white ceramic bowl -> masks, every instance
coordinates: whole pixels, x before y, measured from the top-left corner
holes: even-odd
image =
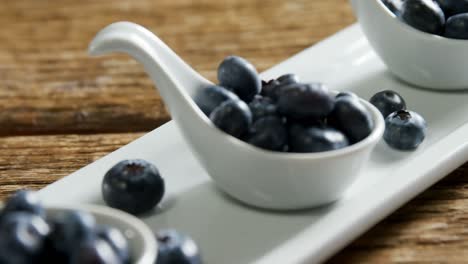
[[[157,252],[157,242],[152,232],[142,221],[135,217],[126,213],[108,207],[93,205],[71,205],[63,206],[58,206],[46,207],[46,211],[47,215],[52,217],[69,210],[78,210],[91,213],[95,217],[97,224],[108,225],[118,229],[124,234],[129,244],[131,253],[132,263],[139,264],[151,264],[155,263]]]
[[[422,87],[436,89],[446,89],[451,90],[468,88],[468,75],[466,71],[468,67],[468,40],[450,39],[420,31],[402,22],[379,0],[351,0],[354,11],[361,26],[371,45],[387,66],[391,72],[399,78],[411,84]]]

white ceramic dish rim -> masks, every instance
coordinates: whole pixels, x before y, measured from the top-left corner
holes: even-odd
[[[397,17],[391,10],[389,10],[381,0],[369,0],[372,1],[377,1],[379,5],[383,10],[385,12],[390,16],[395,19],[402,25],[405,30],[411,32],[411,34],[417,34],[418,36],[419,37],[429,41],[436,41],[441,42],[447,44],[462,46],[468,46],[468,40],[449,38],[447,38],[443,36],[427,33],[414,28],[411,26],[403,22],[399,19]]]

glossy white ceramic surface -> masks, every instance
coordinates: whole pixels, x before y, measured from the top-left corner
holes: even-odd
[[[352,5],[359,22],[370,43],[377,53],[392,72],[401,79],[412,84],[422,87],[447,90],[448,89],[468,89],[468,75],[465,70],[468,68],[468,41],[444,38],[436,35],[431,35],[415,29],[402,22],[393,15],[381,2],[381,0],[351,0]]]
[[[357,180],[340,200],[330,205],[315,209],[281,213],[254,209],[238,203],[219,192],[205,170],[198,161],[188,145],[183,139],[182,132],[172,121],[40,191],[41,198],[48,204],[79,203],[103,203],[101,196],[101,181],[107,170],[122,159],[143,158],[157,165],[165,179],[168,192],[161,208],[156,212],[141,218],[155,231],[164,228],[176,228],[192,236],[200,247],[206,264],[281,263],[320,263],[339,250],[394,210],[468,160],[468,93],[462,92],[444,93],[415,88],[396,80],[370,47],[360,28],[355,25],[281,63],[262,74],[264,80],[290,72],[296,73],[305,81],[322,81],[328,83],[331,89],[353,91],[367,100],[376,92],[387,89],[395,90],[404,96],[410,109],[419,112],[427,121],[429,128],[425,142],[415,152],[401,152],[390,149],[381,141],[371,154],[370,160],[365,164]]]
[[[212,84],[199,75],[185,63],[157,37],[141,26],[127,22],[119,22],[106,27],[95,37],[90,46],[90,53],[96,55],[117,51],[128,53],[144,65],[146,70],[158,88],[173,118],[198,159],[213,179],[217,186],[233,197],[250,205],[263,208],[284,210],[309,208],[329,203],[339,199],[347,188],[353,183],[363,165],[368,159],[370,153],[382,136],[384,128],[384,122],[378,110],[364,100],[362,102],[371,114],[374,121],[374,130],[367,138],[347,148],[328,152],[308,154],[297,154],[266,151],[259,149],[228,135],[214,127],[208,119],[196,105],[191,98],[197,90]]]
[[[157,244],[154,236],[152,230],[139,219],[121,211],[115,210],[108,207],[95,205],[74,205],[68,204],[70,205],[64,205],[47,207],[46,211],[48,216],[54,217],[66,211],[73,210],[78,210],[91,213],[95,218],[97,224],[111,226],[120,230],[127,240],[129,244],[131,252],[132,263],[139,264],[154,264],[157,253]]]

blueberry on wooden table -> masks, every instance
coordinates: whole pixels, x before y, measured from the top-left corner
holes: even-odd
[[[271,98],[267,97],[264,97],[260,95],[256,95],[254,99],[249,103],[249,107],[252,113],[253,121],[255,121],[261,118],[268,116],[277,116],[278,114],[277,106],[276,105]]]
[[[284,123],[282,119],[278,117],[274,116],[266,116],[254,122],[250,130],[248,135],[247,142],[255,146],[265,149],[275,151],[280,151],[284,150],[287,144],[288,134]]]
[[[321,152],[340,149],[345,147],[349,145],[349,141],[345,135],[337,129],[329,127],[305,127],[298,125],[292,125],[289,129],[289,151],[299,153],[306,153]]]
[[[261,89],[261,80],[255,68],[251,63],[244,59],[240,57],[236,56],[230,56],[225,58],[219,66],[217,75],[221,86],[226,87],[234,91],[240,98],[246,102],[250,102],[254,97],[255,95],[260,93]]]
[[[29,190],[19,190],[7,199],[4,209],[2,210],[2,214],[7,214],[13,212],[28,212],[42,216],[44,216],[45,212],[38,195],[36,192]]]
[[[445,23],[445,17],[444,13],[438,4],[432,0],[407,0],[404,1],[400,17],[404,22],[413,27],[427,33],[434,34],[438,34],[442,33]]]
[[[135,160],[125,160],[118,163],[109,170],[105,175],[102,184],[102,192],[104,200],[110,207],[116,208],[132,214],[141,214],[147,212],[156,206],[161,200],[164,194],[165,188],[164,181],[156,167],[152,164],[144,160],[137,159]]]
[[[228,100],[219,106],[211,113],[210,118],[214,125],[224,132],[233,136],[239,138],[247,132],[248,132],[252,122],[252,114],[250,109],[248,105],[244,102],[240,100]]]
[[[468,0],[435,0],[439,5],[444,12],[447,18],[454,15],[468,12]]]
[[[42,217],[28,212],[12,212],[4,215],[0,224],[0,263],[5,264],[28,264],[36,262],[40,256],[42,250],[44,246],[46,238],[50,231],[50,227]]]
[[[231,99],[239,99],[237,95],[225,88],[220,86],[213,85],[200,90],[198,94],[196,95],[195,100],[196,103],[205,114],[205,115],[209,116],[214,109],[224,102]]]
[[[390,114],[396,111],[401,110],[405,110],[406,108],[406,103],[402,96],[397,93],[397,92],[390,90],[386,90],[377,93],[370,98],[370,103],[374,105],[382,114],[384,118],[385,118]]]
[[[298,83],[296,84],[291,84],[281,88],[279,92],[279,97],[277,102],[278,110],[282,114],[292,118],[320,118],[325,117],[333,110],[335,99],[329,92],[323,84],[319,83],[304,84]]]
[[[347,136],[351,143],[355,143],[360,141],[370,135],[374,127],[374,123],[371,115],[364,105],[358,99],[348,96],[344,97],[336,98],[335,107],[329,118],[334,121],[334,125]]]
[[[202,262],[200,253],[198,248],[194,240],[187,236],[180,233],[172,229],[159,231],[156,235],[158,246],[158,252],[157,257],[156,264],[201,264]]]
[[[415,149],[422,143],[425,138],[427,130],[427,126],[426,122],[422,116],[417,113],[412,111],[400,110],[389,115],[385,120],[385,124],[386,126],[383,138],[387,144],[393,148],[401,150],[411,150]]]
[[[463,13],[465,14],[460,14],[452,16],[446,21],[446,25],[445,30],[443,36],[448,37],[446,38],[463,39],[468,39],[468,13]]]

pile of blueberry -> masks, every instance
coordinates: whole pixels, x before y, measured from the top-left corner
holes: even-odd
[[[387,144],[395,149],[404,150],[412,150],[417,148],[423,141],[426,135],[427,129],[427,124],[423,117],[416,112],[407,110],[405,100],[396,91],[386,90],[373,95],[370,101],[382,114],[385,119],[385,126],[384,139]]]
[[[153,209],[160,203],[165,193],[165,183],[156,166],[145,160],[137,159],[131,160],[123,160],[112,167],[105,175],[102,184],[102,192],[103,198],[107,205],[114,208],[133,214],[139,215],[150,212]],[[158,243],[158,255],[156,264],[202,264],[201,256],[198,248],[194,241],[189,237],[180,233],[172,229],[159,231],[156,235]]]
[[[397,17],[409,25],[415,28],[428,33],[439,35],[449,38],[462,39],[468,39],[468,0],[381,0]]]
[[[363,140],[370,134],[374,126],[371,115],[355,94],[349,93],[341,93],[336,96],[332,95],[322,83],[301,83],[297,75],[287,74],[266,82],[261,80],[252,64],[242,58],[235,56],[229,56],[223,60],[218,69],[219,85],[207,87],[197,94],[195,101],[200,108],[220,130],[260,148],[273,151],[302,153],[313,152],[320,152],[339,149]]]
[[[93,216],[87,213],[79,211],[67,211],[53,218],[47,216],[35,192],[23,190],[17,192],[9,198],[0,213],[0,263],[5,264],[58,263],[89,264],[116,264],[131,263],[129,247],[127,241],[124,236],[118,229],[108,226],[97,225]]]

